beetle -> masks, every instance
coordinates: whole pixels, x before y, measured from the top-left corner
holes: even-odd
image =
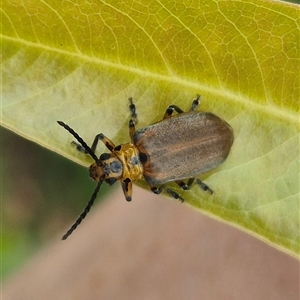
[[[185,112],[175,105],[168,106],[162,120],[139,130],[134,130],[137,123],[136,107],[131,97],[129,98],[131,115],[129,122],[129,129],[130,143],[116,145],[102,133],[96,135],[90,148],[85,142],[75,131],[62,121],[56,121],[78,140],[71,143],[80,151],[90,155],[95,161],[89,168],[90,177],[98,183],[84,211],[63,237],[64,240],[73,232],[86,216],[92,206],[103,181],[111,185],[120,180],[126,201],[132,201],[132,182],[139,179],[144,179],[155,194],[159,194],[164,191],[174,198],[184,202],[184,198],[164,184],[173,181],[184,190],[188,190],[195,181],[204,191],[213,192],[206,184],[196,177],[215,168],[223,162],[228,155],[233,142],[233,130],[229,124],[217,116],[209,112],[194,111],[199,104],[200,97],[198,94],[193,101],[189,111]],[[101,154],[99,158],[94,154],[99,141],[103,142],[110,152]],[[174,110],[177,114],[173,115]]]

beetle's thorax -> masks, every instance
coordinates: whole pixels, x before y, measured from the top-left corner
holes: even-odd
[[[130,178],[132,182],[143,177],[143,171],[142,166],[139,160],[138,151],[135,146],[131,143],[126,144],[120,145],[113,149],[112,153],[103,153],[100,157],[98,162],[91,165],[89,169],[90,177],[94,180],[98,181],[102,179],[103,180],[112,185],[115,181]]]
[[[143,177],[143,169],[139,159],[139,154],[137,149],[133,144],[129,142],[130,143],[120,145],[115,148],[114,153],[118,158],[121,163],[122,163],[123,169],[122,179],[130,178],[132,182]]]

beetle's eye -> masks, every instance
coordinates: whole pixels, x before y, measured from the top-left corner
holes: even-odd
[[[110,154],[106,153],[104,153],[100,155],[100,159],[101,161],[106,160],[110,158]]]
[[[106,181],[105,182],[110,185],[114,184],[117,180],[116,178],[109,178],[104,180]]]

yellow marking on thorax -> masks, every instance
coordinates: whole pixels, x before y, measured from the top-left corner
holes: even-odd
[[[115,151],[115,153],[123,165],[123,179],[126,178],[130,178],[132,182],[133,181],[143,178],[143,168],[141,163],[140,162],[137,148],[131,143],[129,143],[121,145],[121,150],[117,151]]]

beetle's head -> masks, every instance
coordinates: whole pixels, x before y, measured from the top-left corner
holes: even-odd
[[[98,183],[87,205],[84,210],[76,221],[67,232],[63,237],[64,241],[73,232],[86,216],[92,206],[97,195],[104,180],[111,185],[122,177],[122,172],[123,168],[122,164],[119,160],[113,153],[111,154],[105,153],[101,155],[99,159],[94,152],[74,130],[62,121],[58,121],[58,124],[64,128],[75,137],[85,151],[87,153],[94,159],[95,163],[90,166],[89,170],[91,178],[98,181]]]
[[[123,169],[122,164],[118,158],[115,155],[107,153],[102,153],[97,163],[93,163],[89,168],[90,177],[94,180],[96,181],[103,180],[110,185],[114,184],[114,183],[122,177],[122,173]]]

